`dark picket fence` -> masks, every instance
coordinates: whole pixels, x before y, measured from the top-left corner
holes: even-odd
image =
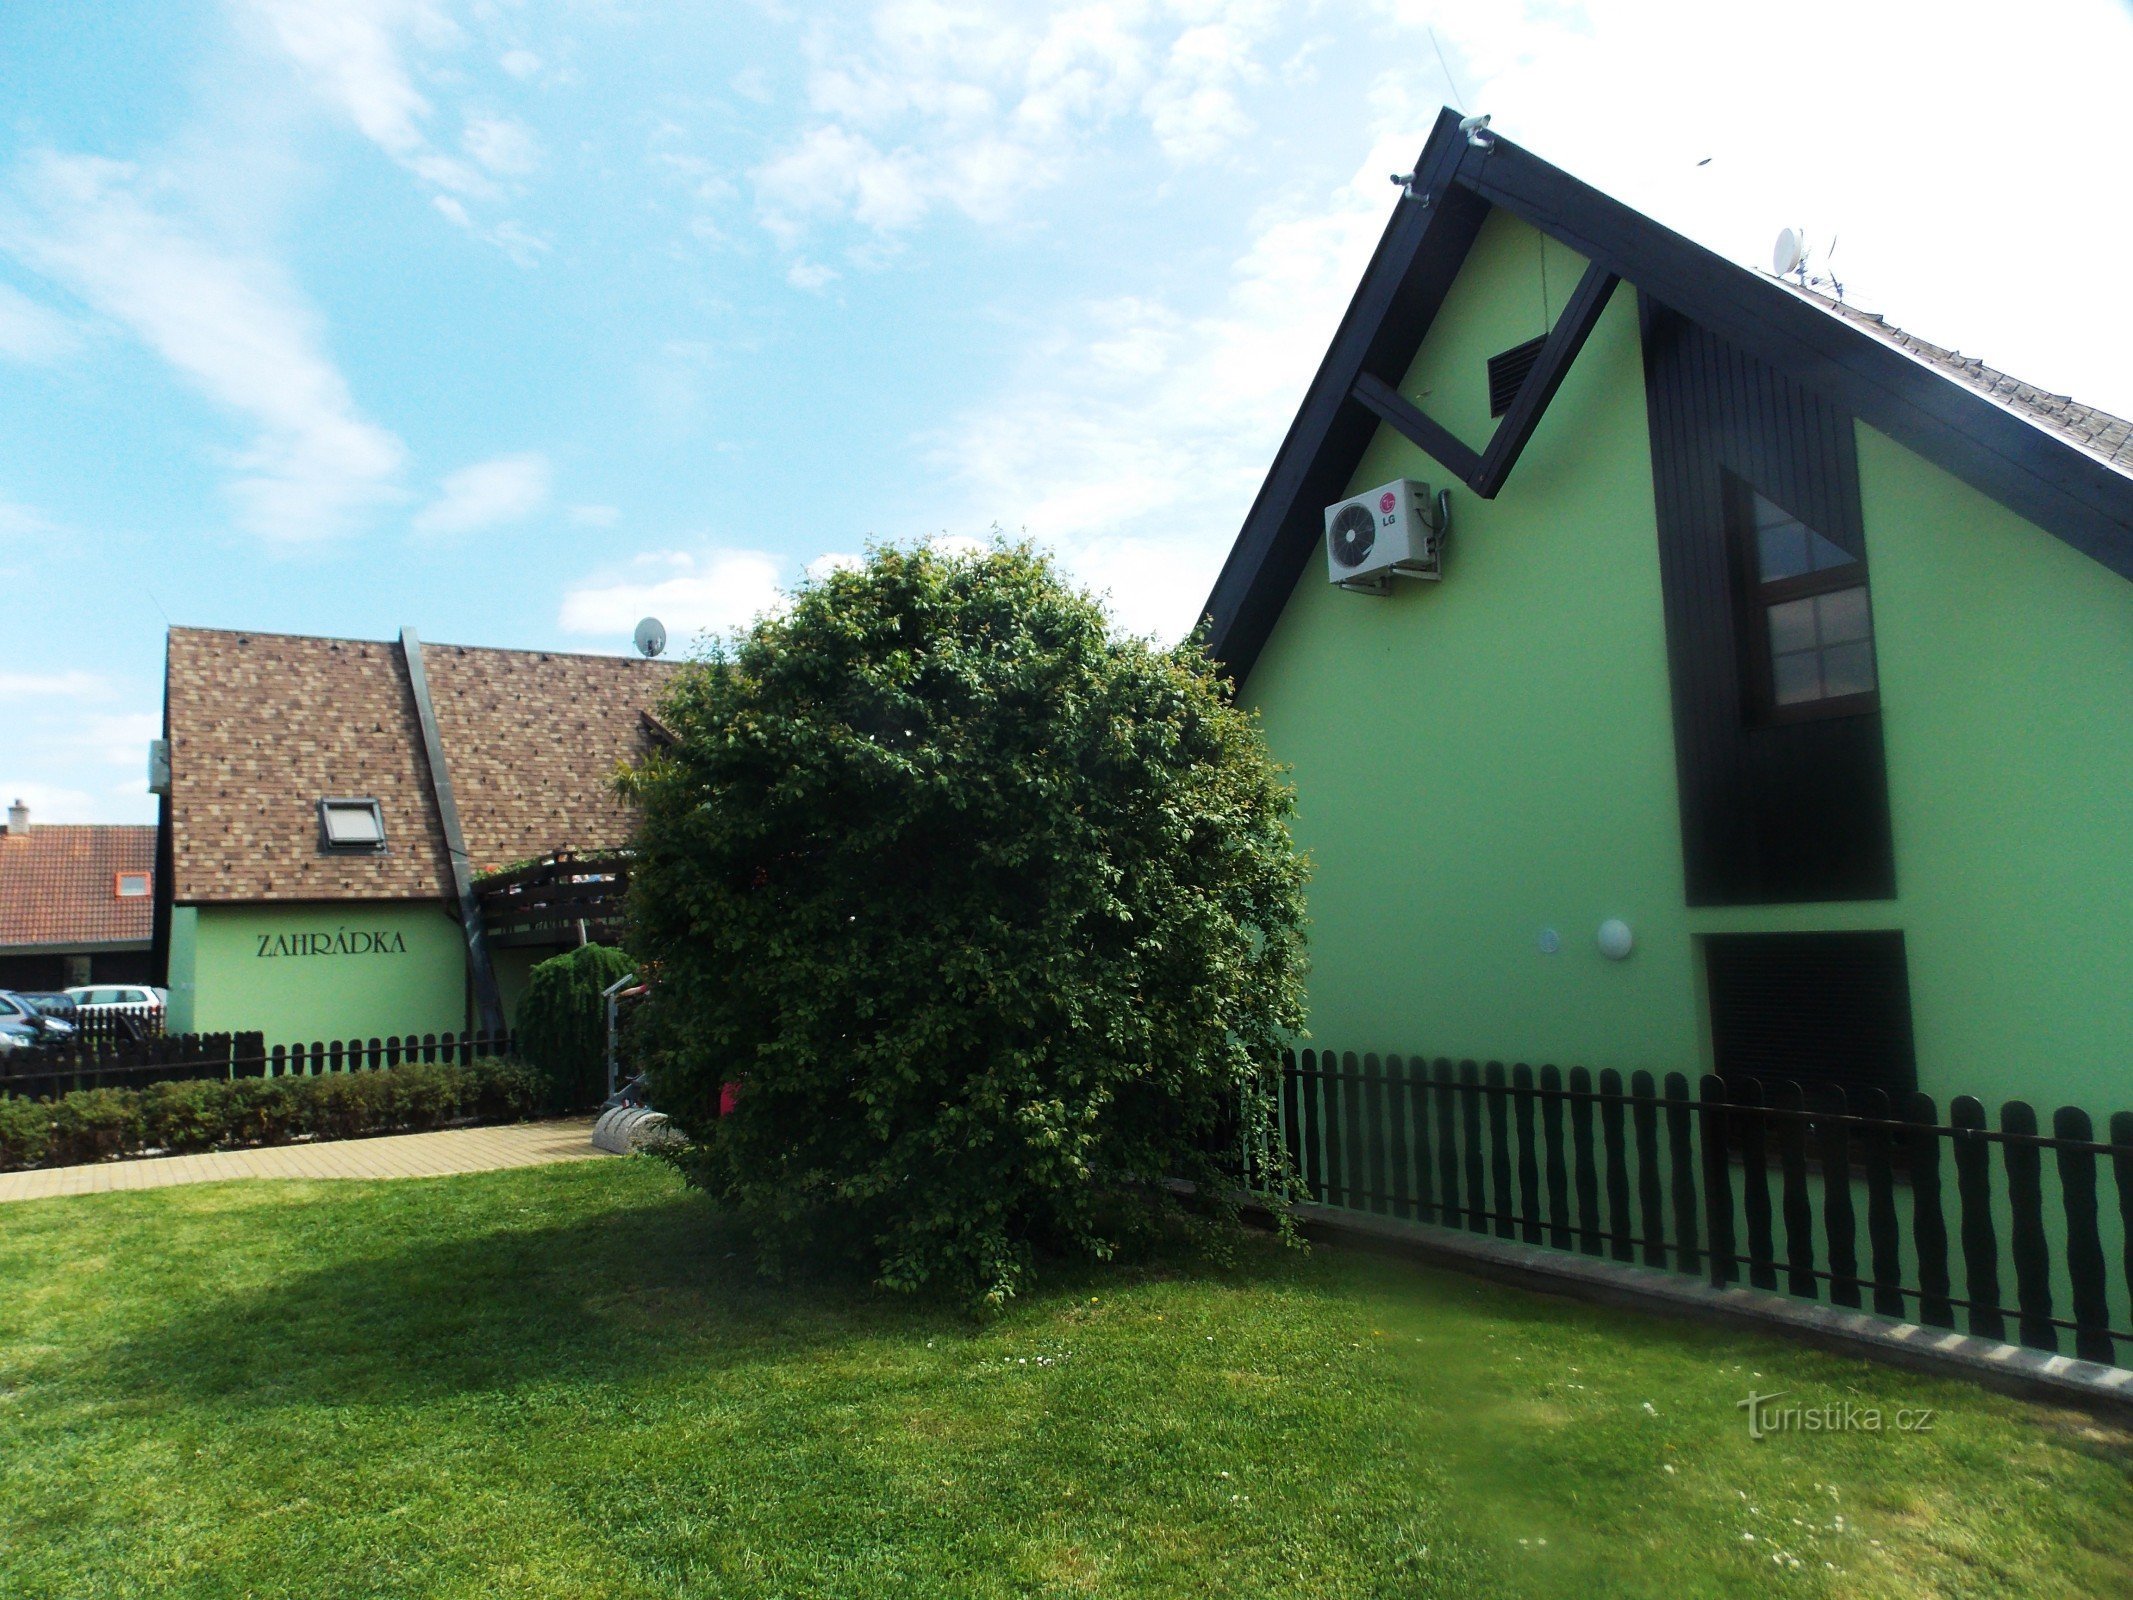
[[[98,1007],[91,1010],[78,1009],[66,1019],[74,1026],[76,1044],[135,1042],[163,1035],[164,1012],[160,1006],[136,1005]]]
[[[134,1041],[72,1041],[64,1046],[0,1056],[0,1094],[42,1098],[95,1087],[136,1088],[163,1081],[315,1075],[378,1069],[415,1061],[469,1061],[511,1052],[511,1035],[476,1031],[265,1046],[261,1033],[212,1033],[153,1037]]]
[[[2070,1333],[2073,1355],[2111,1365],[2133,1336],[2133,1112],[2113,1115],[2105,1142],[2079,1108],[2058,1109],[2046,1134],[2028,1103],[2006,1102],[1994,1129],[1976,1097],[1955,1097],[1943,1122],[1932,1098],[1914,1093],[1895,1106],[1878,1090],[1847,1099],[1842,1090],[1704,1076],[1693,1094],[1684,1075],[1622,1075],[1515,1066],[1308,1051],[1283,1057],[1278,1127],[1303,1199],[1700,1276],[1719,1286],[1741,1283],[1944,1328],[2026,1346],[2056,1352]],[[2103,1206],[2098,1164],[2110,1170],[2115,1206]],[[2105,1233],[2112,1234],[2118,1265],[2107,1267]]]

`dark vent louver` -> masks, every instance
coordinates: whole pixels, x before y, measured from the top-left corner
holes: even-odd
[[[1490,358],[1488,364],[1491,417],[1500,417],[1508,411],[1536,362],[1546,342],[1543,336],[1513,347]]]
[[[1721,1078],[1759,1078],[1766,1086],[1788,1080],[1799,1082],[1812,1099],[1822,1086],[1837,1085],[1855,1100],[1864,1089],[1879,1088],[1898,1101],[1917,1087],[1904,938],[1899,931],[1713,935],[1704,938],[1715,1067]]]

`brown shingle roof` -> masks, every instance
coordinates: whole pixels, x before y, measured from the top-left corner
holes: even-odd
[[[101,944],[150,942],[154,899],[149,896],[120,898],[115,891],[118,873],[153,873],[156,828],[137,825],[36,825],[22,833],[0,830],[0,948],[35,946],[69,949]]]
[[[1937,345],[1891,323],[1881,314],[1868,312],[1780,278],[1772,280],[1833,315],[1905,351],[1951,379],[1978,390],[2024,418],[2124,472],[2133,475],[2133,423],[2102,410],[2037,387],[1987,365],[1983,361]]]
[[[176,901],[434,898],[450,894],[450,871],[407,672],[399,644],[173,628],[169,653],[174,893]],[[673,665],[626,658],[423,644],[422,655],[472,864],[476,871],[564,847],[598,851],[626,843],[631,818],[607,785],[617,761],[643,753],[648,736],[640,715],[661,693]],[[317,800],[331,794],[379,799],[389,847],[383,856],[324,854],[318,849]]]
[[[671,663],[631,658],[424,644],[423,658],[471,863],[477,873],[562,848],[597,852],[627,843],[634,819],[609,782],[617,763],[645,754],[650,736],[641,716],[655,704],[674,669]]]

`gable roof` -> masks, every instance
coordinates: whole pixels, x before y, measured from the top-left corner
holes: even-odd
[[[455,891],[406,659],[397,643],[173,627],[167,657],[172,897],[176,902],[419,899],[451,897]],[[630,817],[606,786],[616,762],[642,754],[648,738],[638,713],[654,704],[675,666],[629,658],[424,644],[421,648],[443,751],[475,870],[559,848],[611,849],[628,841]],[[326,796],[376,797],[383,815],[388,849],[377,855],[321,853],[316,802]]]
[[[118,897],[115,879],[120,872],[153,874],[156,829],[147,825],[40,825],[18,832],[0,828],[0,950],[19,951],[29,947],[69,950],[124,944],[147,946],[151,940],[152,896]]]
[[[1340,498],[1381,420],[1404,433],[1484,498],[1495,495],[1616,281],[1708,328],[2123,576],[2133,577],[2133,481],[2119,420],[2028,387],[1844,308],[1841,314],[1701,247],[1496,135],[1472,144],[1448,107],[1439,118],[1208,598],[1209,651],[1239,683],[1247,676],[1320,537],[1322,508]],[[1582,255],[1591,267],[1488,451],[1478,454],[1396,392],[1490,209],[1499,206]]]

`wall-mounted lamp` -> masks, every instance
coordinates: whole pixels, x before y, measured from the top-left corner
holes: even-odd
[[[1610,960],[1620,961],[1627,958],[1634,950],[1634,938],[1632,930],[1626,922],[1620,919],[1607,919],[1597,929],[1596,941],[1600,952]]]

